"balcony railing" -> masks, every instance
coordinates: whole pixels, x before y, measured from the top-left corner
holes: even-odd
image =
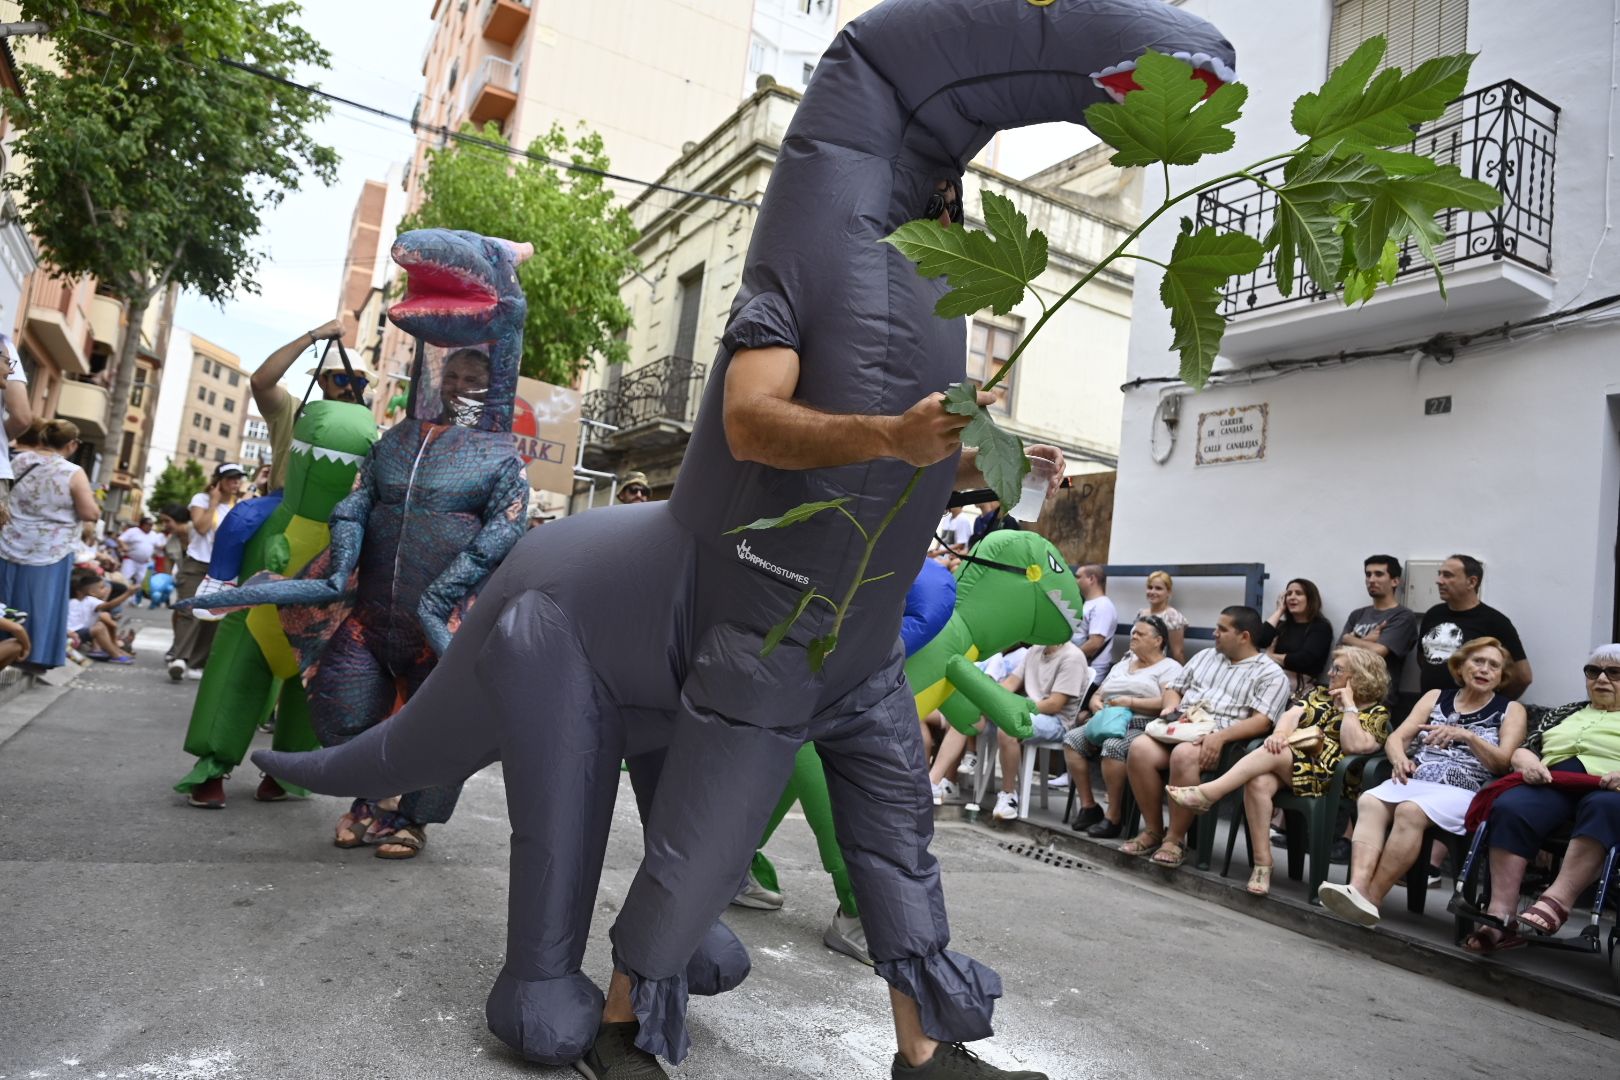
[[[1436,253],[1442,269],[1476,261],[1511,261],[1545,272],[1551,269],[1555,149],[1559,106],[1510,79],[1457,98],[1442,118],[1418,128],[1409,144],[1392,148],[1423,154],[1444,165],[1456,165],[1463,175],[1495,186],[1502,194],[1502,206],[1490,211],[1447,211],[1437,218],[1447,237]],[[1242,178],[1199,195],[1197,222],[1263,239],[1275,221],[1277,199],[1274,191]],[[1296,267],[1293,296],[1284,296],[1276,286],[1275,252],[1270,252],[1256,272],[1230,281],[1222,308],[1223,315],[1234,316],[1287,304],[1327,299],[1306,276],[1302,263]],[[1400,276],[1424,273],[1429,265],[1409,239],[1398,254]],[[1260,175],[1270,183],[1281,184],[1280,165]]]
[[[468,119],[480,125],[490,120],[503,121],[517,104],[520,69],[511,62],[494,56],[485,56],[466,83],[465,109]]]
[[[706,365],[678,357],[667,357],[626,372],[618,383],[591,391],[583,397],[582,412],[585,417],[623,430],[659,420],[689,425],[695,417],[705,381]]]

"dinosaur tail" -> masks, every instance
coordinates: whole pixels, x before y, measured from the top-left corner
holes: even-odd
[[[496,718],[492,711],[469,699],[465,674],[458,678],[460,667],[476,660],[477,646],[457,650],[454,643],[431,675],[397,713],[345,743],[310,753],[255,751],[253,761],[268,774],[324,794],[377,799],[460,782],[499,758]]]

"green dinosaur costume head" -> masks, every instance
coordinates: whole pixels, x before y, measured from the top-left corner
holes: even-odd
[[[1080,630],[1083,601],[1075,578],[1057,547],[1034,532],[1005,530],[990,533],[970,552],[975,558],[996,566],[964,561],[958,573],[958,597],[955,613],[967,623],[982,658],[1021,641],[1034,645],[1057,644],[1069,640]]]
[[[1083,601],[1076,581],[1058,549],[1050,541],[1032,532],[1005,530],[988,534],[970,553],[980,562],[964,562],[957,574],[957,597],[952,615],[944,629],[906,661],[905,670],[915,695],[920,716],[939,708],[957,729],[969,732],[978,720],[981,709],[956,692],[958,688],[947,678],[947,666],[957,657],[970,664],[1022,642],[1041,646],[1069,641],[1080,630]]]
[[[357,404],[332,401],[316,401],[305,404],[295,425],[287,463],[283,502],[295,515],[320,521],[326,521],[336,504],[351,492],[361,462],[377,438],[376,421],[369,409]]]

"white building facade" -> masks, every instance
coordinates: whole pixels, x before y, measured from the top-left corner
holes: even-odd
[[[1362,558],[1385,552],[1415,565],[1407,580],[1409,605],[1432,604],[1433,563],[1457,551],[1485,562],[1484,599],[1515,620],[1536,673],[1527,700],[1553,704],[1582,696],[1581,664],[1593,643],[1615,640],[1620,493],[1620,329],[1610,320],[1620,306],[1571,311],[1620,293],[1620,240],[1612,230],[1616,13],[1611,4],[1528,5],[1507,0],[1303,0],[1282,5],[1187,0],[1181,5],[1215,21],[1237,48],[1239,74],[1251,91],[1234,151],[1171,174],[1178,191],[1298,143],[1288,118],[1295,97],[1320,85],[1330,64],[1372,33],[1389,34],[1392,59],[1402,67],[1463,48],[1479,54],[1466,96],[1414,143],[1504,191],[1501,211],[1445,218],[1448,304],[1418,265],[1363,309],[1346,310],[1336,298],[1280,297],[1267,267],[1230,288],[1227,335],[1212,387],[1195,395],[1179,382],[1156,266],[1138,267],[1112,544],[1115,561],[1140,564],[1263,562],[1268,569],[1267,606],[1292,576],[1315,580],[1336,627],[1364,599]],[[1248,183],[1224,186],[1184,212],[1198,220],[1261,235],[1270,221],[1263,195]],[[1203,626],[1238,595],[1230,582],[1178,586],[1177,605]],[[1140,240],[1143,254],[1167,258],[1180,215],[1170,213]],[[1143,204],[1157,205],[1163,185],[1150,171]]]

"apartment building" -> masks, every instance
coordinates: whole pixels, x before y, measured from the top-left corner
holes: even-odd
[[[250,474],[260,465],[272,463],[272,454],[267,423],[259,413],[250,393],[247,403],[247,415],[242,428],[242,438],[237,459]]]
[[[197,461],[208,473],[221,462],[238,460],[249,415],[251,395],[248,376],[235,353],[178,327],[171,337],[146,468],[148,485],[171,462]]]

